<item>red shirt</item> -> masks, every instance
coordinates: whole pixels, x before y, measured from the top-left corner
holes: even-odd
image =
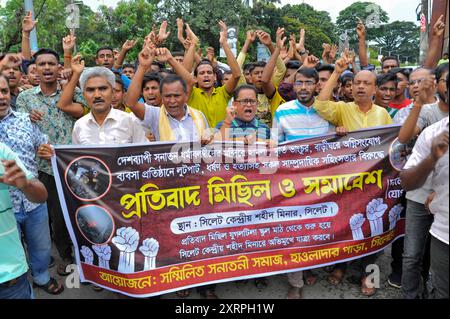
[[[398,110],[399,110],[411,104],[412,102],[413,101],[407,98],[401,103],[399,104],[394,103],[390,103],[389,106],[389,107],[394,108]]]

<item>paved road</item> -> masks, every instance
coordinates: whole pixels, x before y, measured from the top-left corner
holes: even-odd
[[[284,299],[289,286],[285,275],[276,275],[268,278],[268,287],[261,291],[257,289],[251,279],[247,283],[231,282],[218,284],[216,290],[216,294],[222,299]],[[368,299],[359,293],[359,287],[351,283],[346,279],[339,285],[335,287],[327,283],[326,279],[328,274],[322,269],[318,269],[314,272],[319,276],[317,283],[313,286],[306,286],[304,290],[304,299]],[[95,292],[90,285],[80,285],[80,288],[67,289],[60,295],[56,296],[52,296],[38,289],[35,289],[35,295],[37,299],[127,299],[129,297],[109,291]],[[400,290],[390,287],[387,283],[387,277],[390,272],[390,247],[388,247],[381,256],[378,257],[377,264],[379,265],[381,274],[380,287],[376,295],[370,298],[381,299],[397,299],[401,298]],[[191,289],[191,294],[187,299],[197,299],[201,298],[195,289]],[[174,292],[160,297],[163,299],[179,299]],[[64,281],[66,277],[59,277],[56,273],[56,267],[52,267],[51,274],[55,277]],[[348,278],[354,272],[351,266],[345,278]],[[54,250],[54,256],[58,255]]]

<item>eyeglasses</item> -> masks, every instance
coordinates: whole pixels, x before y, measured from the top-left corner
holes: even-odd
[[[257,100],[249,99],[245,99],[241,100],[236,100],[236,102],[242,105],[248,105],[252,106],[257,105],[258,101]]]
[[[409,85],[413,85],[420,84],[425,80],[425,78],[421,78],[421,79],[414,80],[410,80],[409,83]]]
[[[305,86],[310,87],[316,84],[314,83],[316,82],[310,81],[296,81],[295,80],[294,85],[299,86],[307,85]]]

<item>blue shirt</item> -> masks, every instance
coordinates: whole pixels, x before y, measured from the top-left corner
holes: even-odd
[[[10,149],[16,153],[26,168],[36,179],[38,175],[38,164],[36,158],[36,154],[40,145],[47,143],[47,136],[43,134],[35,124],[31,122],[28,114],[10,110],[7,116],[0,120],[0,142],[6,144]],[[26,212],[32,211],[41,204],[31,203],[20,190],[10,187],[10,194],[15,212],[19,212],[23,206]]]
[[[251,122],[246,122],[236,118],[236,119],[232,121],[229,132],[228,138],[243,138],[249,135],[251,135],[257,132],[257,139],[270,139],[270,128],[264,123],[255,118]],[[217,124],[216,129],[220,130],[223,124],[223,120]]]
[[[294,100],[279,106],[275,113],[275,116],[273,124],[273,133],[278,135],[278,141],[281,142],[299,139],[303,139],[323,135],[329,133],[332,127],[329,122],[322,118],[316,111],[313,106],[309,107],[302,105],[298,100]]]

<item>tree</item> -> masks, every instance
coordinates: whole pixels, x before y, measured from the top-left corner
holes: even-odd
[[[337,43],[337,38],[335,32],[335,27],[328,13],[324,11],[317,11],[311,6],[307,4],[301,4],[299,5],[287,5],[281,8],[282,20],[284,25],[289,33],[294,33],[298,39],[300,29],[305,29],[306,33],[305,46],[310,52],[316,56],[320,57],[322,52],[322,43]]]
[[[359,17],[366,24],[367,30],[367,40],[369,41],[374,39],[381,34],[380,24],[389,22],[388,14],[377,4],[370,2],[356,2],[351,5],[340,12],[336,22],[336,28],[339,35],[344,34],[346,30],[350,39],[350,44],[353,45],[357,43],[356,27]]]
[[[401,60],[405,60],[407,56],[409,61],[419,58],[419,52],[418,47],[420,36],[420,28],[412,22],[396,21],[389,24],[381,25],[380,36],[376,37],[374,40],[382,49],[385,56],[390,52],[395,56],[399,55]]]

